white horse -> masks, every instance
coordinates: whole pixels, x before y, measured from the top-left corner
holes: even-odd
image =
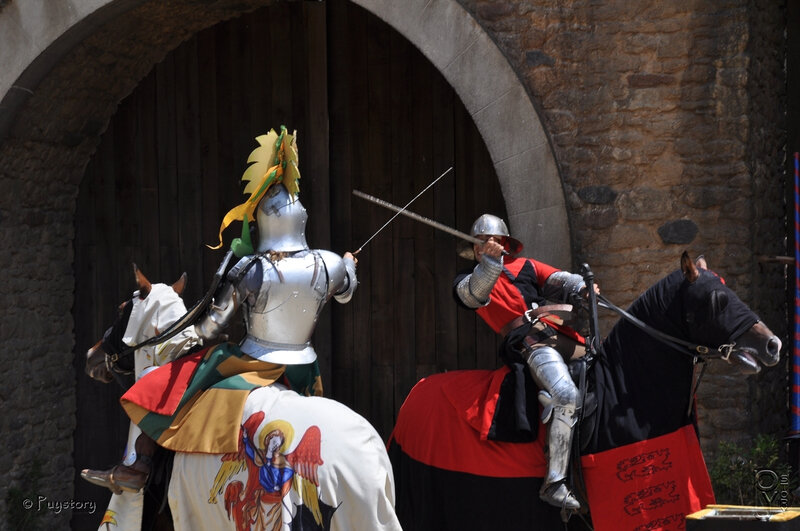
[[[132,298],[120,307],[120,319],[103,335],[106,341],[120,341],[126,345],[136,345],[166,329],[184,314],[186,309],[181,297],[186,284],[185,273],[172,285],[150,283],[134,263],[133,268],[138,289],[133,293]],[[199,342],[192,328],[188,328],[162,344],[141,348],[133,353],[133,374],[136,381],[157,367],[162,366],[182,355]],[[100,527],[105,531],[113,526],[123,529],[141,529],[144,501],[143,492],[122,492],[112,495]],[[106,383],[114,379],[111,371],[117,369],[106,364],[101,340],[88,351],[86,371],[93,378]],[[134,444],[141,431],[137,425],[131,422],[122,460],[123,464],[130,465],[137,459]],[[123,316],[127,321],[127,327],[121,323]]]
[[[347,530],[401,530],[394,508],[394,478],[384,443],[373,427],[362,417],[340,403],[325,398],[301,396],[278,383],[253,390],[248,396],[240,422],[239,451],[226,454],[176,453],[172,467],[168,498],[174,528],[180,530],[262,530],[289,531],[294,529]],[[135,345],[161,332],[187,311],[178,294],[185,279],[172,286],[154,284],[143,299],[140,277],[145,277],[137,272],[140,288],[131,302],[158,308],[149,318],[138,319],[135,306],[130,309],[130,318],[126,318],[127,303],[121,307],[121,315],[102,340],[87,353],[87,371],[92,377],[106,381],[111,377],[105,363],[114,337],[122,337],[125,345]],[[124,514],[112,514],[114,496],[100,529],[140,529],[141,521]],[[173,347],[157,346],[151,356],[167,349],[172,357],[183,353],[198,341],[189,330],[176,339]],[[161,313],[170,315],[170,322],[159,319]],[[146,358],[147,353],[137,352],[137,356]]]

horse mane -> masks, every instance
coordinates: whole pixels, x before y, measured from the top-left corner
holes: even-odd
[[[676,301],[679,290],[684,281],[684,276],[680,270],[676,270],[659,280],[634,300],[628,308],[628,312],[657,330],[675,336],[685,335],[680,326],[680,309]],[[662,350],[665,345],[653,344],[655,340],[649,335],[628,321],[623,318],[617,321],[602,344],[602,351],[608,355],[613,356],[637,350]]]

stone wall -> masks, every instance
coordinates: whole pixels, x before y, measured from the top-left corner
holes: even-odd
[[[506,2],[467,0],[462,2],[491,34],[522,79],[540,111],[560,165],[570,214],[575,262],[591,264],[605,295],[622,306],[676,265],[682,249],[702,255],[782,338],[786,338],[784,266],[759,261],[758,256],[786,254],[783,199],[787,184],[783,175],[785,80],[783,68],[784,3],[758,1],[596,2],[591,0]],[[724,364],[711,364],[698,396],[702,439],[708,454],[719,440],[747,440],[760,431],[784,435],[786,427],[785,363],[744,383]],[[613,320],[609,316],[603,323],[606,329]]]
[[[786,10],[781,2],[750,2],[747,7],[750,35],[744,54],[748,59],[746,85],[748,97],[747,109],[748,123],[745,163],[752,177],[753,201],[749,208],[753,229],[748,246],[758,256],[791,254],[792,245],[785,240],[792,235],[788,220],[792,218],[791,192],[792,175],[785,175],[787,153],[786,138],[787,81],[785,69],[785,56],[786,44],[781,27],[786,24]],[[786,435],[788,410],[786,392],[787,387],[786,376],[791,373],[791,334],[788,328],[792,317],[792,310],[783,303],[787,299],[780,296],[790,291],[784,273],[785,266],[761,260],[750,261],[751,301],[755,310],[785,341],[785,355],[779,366],[754,380],[749,398],[754,428],[749,431],[771,432],[782,436]],[[739,413],[729,408],[727,418],[735,418]],[[788,276],[792,276],[792,268],[787,268]]]

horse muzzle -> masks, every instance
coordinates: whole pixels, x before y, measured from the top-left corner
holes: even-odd
[[[732,352],[729,361],[739,366],[742,371],[748,374],[758,373],[762,365],[768,367],[775,366],[779,362],[782,342],[766,325],[759,321],[740,337],[736,342],[736,346]]]
[[[777,336],[773,336],[767,340],[767,349],[766,351],[769,359],[761,361],[767,366],[772,366],[776,365],[779,361],[780,357],[780,353],[782,346],[782,342]]]
[[[107,363],[107,355],[102,346],[102,341],[100,341],[89,349],[86,354],[86,362],[85,371],[87,375],[96,380],[104,383],[108,383],[112,381],[113,377]]]

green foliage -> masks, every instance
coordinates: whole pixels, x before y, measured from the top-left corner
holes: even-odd
[[[779,506],[798,505],[793,493],[798,485],[798,479],[785,459],[781,459],[778,438],[762,434],[757,436],[751,446],[745,448],[733,443],[723,442],[719,445],[716,456],[709,468],[709,472],[718,504],[754,506]]]
[[[39,483],[42,476],[42,462],[38,459],[34,459],[29,472],[24,476],[20,485],[10,487],[7,492],[6,501],[7,514],[6,519],[10,529],[17,531],[30,531],[43,529],[40,519],[43,514],[35,508],[35,504],[39,491]]]

